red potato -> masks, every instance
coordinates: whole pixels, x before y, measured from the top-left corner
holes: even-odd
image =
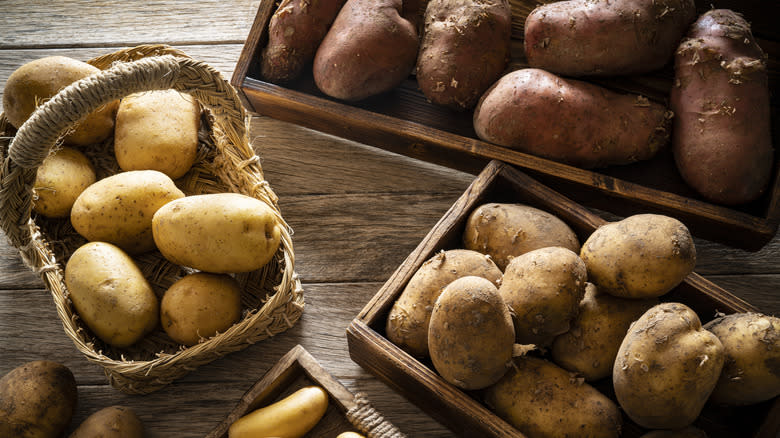
[[[524,32],[524,45],[529,66],[568,76],[599,75],[604,76],[642,73],[659,69],[672,59],[675,48],[696,16],[694,0],[571,0],[551,3],[539,6],[526,17]]]
[[[741,15],[729,10],[711,10],[701,16],[692,27],[687,37],[680,45],[676,53],[675,82],[670,94],[670,107],[675,113],[672,137],[672,146],[677,167],[685,181],[705,198],[718,203],[734,205],[754,200],[765,191],[769,181],[773,163],[773,152],[770,129],[770,107],[766,60],[766,55],[753,39],[749,24]]]
[[[282,0],[277,9],[271,18],[268,27],[268,44],[263,50],[261,60],[261,75],[265,80],[275,83],[286,83],[299,77],[308,63],[312,61],[319,45],[329,29],[345,0]]]
[[[583,168],[595,168],[635,162],[653,157],[668,141],[672,114],[664,106],[637,95],[620,94],[592,84],[572,79],[565,79],[540,69],[520,69],[505,75],[482,96],[474,112],[474,127],[477,134],[483,140],[531,154]]]

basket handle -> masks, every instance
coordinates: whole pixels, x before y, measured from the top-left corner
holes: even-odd
[[[15,247],[25,250],[32,240],[33,229],[29,224],[32,208],[32,191],[38,168],[51,151],[57,146],[58,140],[66,131],[93,111],[110,102],[137,92],[168,89],[172,88],[190,94],[211,111],[216,127],[220,128],[227,137],[233,139],[247,139],[247,115],[235,90],[217,70],[205,63],[186,57],[164,55],[142,58],[132,62],[123,62],[69,85],[37,109],[19,129],[12,141],[0,170],[0,226]]]

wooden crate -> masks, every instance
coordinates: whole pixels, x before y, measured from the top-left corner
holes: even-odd
[[[469,394],[446,382],[435,373],[430,362],[417,360],[385,338],[385,324],[390,309],[412,276],[424,262],[441,250],[462,248],[461,238],[467,217],[475,207],[486,202],[511,202],[527,204],[554,214],[563,220],[575,231],[582,242],[599,226],[607,222],[583,207],[505,163],[493,161],[480,174],[354,319],[346,331],[351,358],[455,432],[463,436],[500,437],[517,437],[521,434],[482,405],[476,393]],[[776,438],[780,432],[780,399],[744,408],[719,409],[708,405],[696,424],[706,430],[710,438],[733,437]],[[751,305],[693,272],[675,289],[662,297],[661,301],[675,301],[685,303],[699,314],[703,323],[712,319],[717,312],[757,311]],[[643,430],[624,416],[624,437],[640,437]],[[593,384],[614,400],[610,379]]]
[[[262,0],[231,81],[234,86],[244,92],[247,105],[258,113],[402,154],[477,174],[492,158],[513,164],[544,183],[585,205],[622,215],[644,212],[655,212],[673,216],[684,222],[694,235],[751,251],[760,249],[776,234],[780,220],[780,160],[775,159],[772,183],[766,194],[755,202],[737,207],[726,207],[705,201],[688,187],[677,172],[671,153],[667,150],[645,162],[590,171],[558,163],[481,141],[473,131],[472,112],[456,113],[429,103],[418,89],[413,75],[394,91],[355,103],[348,103],[327,97],[316,88],[310,71],[296,82],[283,86],[263,81],[258,68],[261,51],[267,40],[267,25],[277,5],[274,0]],[[732,7],[752,21],[754,33],[769,56],[773,138],[780,138],[778,83],[778,58],[780,54],[780,34],[772,14],[766,14],[764,1],[750,0],[739,2],[724,0],[708,1],[696,0],[700,11],[714,7]],[[665,102],[672,82],[672,67],[642,76],[600,79],[596,82],[613,89],[643,94],[656,101]],[[510,0],[513,10],[513,58],[510,66],[512,70],[527,66],[523,52],[522,29],[527,11],[521,7],[538,3],[530,0]]]

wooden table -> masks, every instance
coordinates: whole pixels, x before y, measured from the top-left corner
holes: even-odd
[[[100,368],[86,361],[63,331],[50,297],[39,278],[24,266],[15,250],[2,238],[0,249],[0,376],[26,361],[45,359],[61,362],[72,370],[78,382],[79,400],[73,426],[98,409],[116,404],[130,406],[139,414],[150,437],[199,437],[205,435],[228,413],[243,393],[295,344],[302,344],[325,368],[353,392],[365,392],[375,407],[410,436],[449,436],[453,434],[349,359],[344,331],[351,320],[468,185],[475,176],[422,162],[264,117],[253,116],[251,136],[268,181],[279,196],[281,211],[295,232],[296,269],[304,283],[306,306],[302,319],[289,331],[202,367],[163,390],[142,397],[123,394],[109,386]],[[148,43],[166,43],[210,64],[230,78],[260,0],[173,0],[167,1],[3,0],[0,10],[3,24],[0,33],[0,85],[21,64],[40,57],[57,54],[84,60],[130,46]],[[760,251],[749,253],[699,239],[697,243],[699,273],[767,313],[780,315],[780,236]]]

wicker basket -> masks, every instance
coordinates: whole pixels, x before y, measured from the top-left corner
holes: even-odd
[[[302,288],[294,269],[294,256],[290,230],[279,212],[276,195],[264,179],[258,156],[253,152],[248,139],[248,117],[235,90],[215,69],[167,46],[147,45],[119,51],[88,61],[103,71],[69,86],[36,110],[17,133],[0,113],[0,150],[3,166],[0,170],[0,224],[12,245],[19,250],[23,261],[41,276],[52,296],[66,333],[88,360],[102,366],[111,385],[126,393],[147,393],[155,391],[202,365],[290,328],[300,318],[304,305]],[[235,276],[243,288],[242,302],[244,313],[241,320],[226,331],[190,347],[184,347],[173,341],[159,328],[130,348],[118,349],[104,343],[92,334],[74,310],[64,283],[64,263],[73,251],[86,241],[75,232],[67,218],[56,220],[33,215],[31,207],[33,196],[31,188],[39,165],[58,144],[58,139],[82,117],[104,104],[135,92],[173,88],[193,95],[203,107],[198,160],[189,173],[174,182],[186,195],[221,192],[237,192],[260,199],[272,207],[284,225],[280,247],[273,260],[260,270]],[[159,297],[175,280],[192,271],[166,261],[157,250],[134,258]],[[103,143],[80,149],[92,160],[99,178],[120,172],[113,153],[113,138]]]

